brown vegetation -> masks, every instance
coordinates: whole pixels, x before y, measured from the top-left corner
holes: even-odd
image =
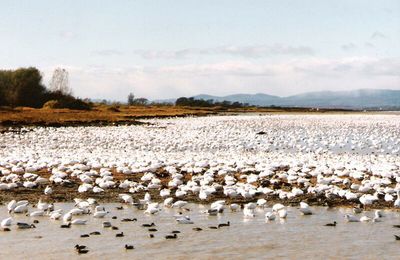
[[[259,113],[285,113],[289,112],[293,113],[314,112],[326,112],[329,110],[314,110],[299,108],[258,108],[254,107],[242,108],[233,108],[231,109],[219,107],[203,107],[199,108],[168,105],[141,106],[113,105],[94,105],[91,110],[79,110],[63,109],[45,108],[39,109],[20,107],[13,109],[5,107],[0,108],[0,126],[6,127],[15,126],[85,126],[94,125],[92,126],[110,125],[139,124],[138,119],[149,118],[177,117],[188,116],[202,116],[220,114]]]

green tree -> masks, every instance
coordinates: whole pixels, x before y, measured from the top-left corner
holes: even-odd
[[[29,68],[22,68],[18,69],[12,73],[11,81],[11,85],[9,86],[8,101],[11,106],[19,106],[40,107],[44,104],[44,96],[46,92],[46,89],[42,83],[42,76],[39,70],[35,68],[31,67]]]

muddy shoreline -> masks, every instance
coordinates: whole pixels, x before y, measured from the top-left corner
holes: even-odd
[[[288,199],[280,199],[278,195],[270,195],[260,194],[248,199],[241,197],[240,195],[235,198],[231,198],[224,195],[222,189],[217,189],[216,193],[211,195],[205,200],[199,199],[198,195],[191,192],[184,196],[179,198],[173,195],[177,189],[168,187],[167,184],[171,179],[164,171],[160,170],[155,175],[161,179],[162,187],[159,189],[151,189],[139,191],[135,193],[129,193],[127,189],[123,189],[118,187],[106,189],[101,193],[95,193],[91,191],[83,193],[78,193],[79,182],[75,179],[71,179],[69,183],[65,183],[60,185],[50,184],[43,184],[33,188],[26,188],[21,186],[11,190],[0,191],[0,204],[5,204],[12,200],[27,200],[33,204],[37,203],[40,199],[43,201],[55,203],[64,202],[73,202],[74,197],[82,199],[92,198],[96,199],[99,203],[112,203],[121,202],[118,195],[123,193],[130,194],[136,203],[143,199],[146,192],[150,193],[153,201],[162,203],[164,199],[159,194],[161,189],[168,188],[171,190],[171,197],[175,200],[183,200],[194,203],[203,204],[209,204],[218,200],[225,200],[227,204],[235,203],[239,204],[243,204],[256,201],[262,198],[267,200],[267,205],[271,206],[276,203],[281,203],[287,206],[298,206],[301,201],[307,202],[311,206],[342,207],[356,207],[361,205],[358,201],[350,201],[333,194],[328,198],[323,195],[311,194],[307,193]],[[127,175],[121,173],[117,173],[114,168],[113,173],[114,180],[119,183],[125,180],[129,180],[139,183],[147,183],[140,180],[144,173],[131,174]],[[393,202],[387,202],[382,198],[367,207],[369,209],[386,209],[399,210],[393,207]],[[50,195],[46,195],[42,192],[47,185],[51,186],[54,192]],[[299,186],[283,182],[279,188],[285,187],[288,189]],[[51,174],[43,169],[38,175],[47,179]],[[192,178],[192,174],[184,173],[185,182]],[[274,185],[264,185],[258,182],[255,186],[260,185],[273,189]],[[217,182],[222,184],[222,178]],[[241,175],[239,173],[234,175]]]
[[[77,192],[78,185],[73,185],[69,186],[53,186],[53,194],[47,196],[43,194],[44,187],[32,189],[21,187],[11,191],[0,191],[0,204],[5,204],[12,200],[27,200],[33,204],[37,203],[41,198],[43,201],[55,203],[68,202],[73,202],[74,197],[82,199],[92,198],[96,199],[99,203],[112,203],[121,202],[117,195],[124,193],[130,194],[136,202],[144,198],[145,191],[140,192],[133,194],[128,193],[125,189],[116,188],[107,190],[102,193],[87,192],[83,194]],[[271,206],[276,203],[281,203],[287,206],[298,206],[301,201],[307,202],[311,206],[342,207],[354,207],[359,206],[359,203],[341,198],[337,196],[329,199],[321,195],[308,194],[295,197],[291,199],[281,199],[276,195],[259,195],[255,196],[251,199],[237,198],[229,198],[224,196],[221,191],[216,194],[212,195],[206,200],[200,200],[196,194],[190,194],[180,198],[173,196],[175,200],[184,200],[192,203],[205,204],[209,204],[218,200],[225,200],[227,204],[235,203],[239,204],[243,204],[256,201],[262,198],[267,200],[267,205]],[[378,201],[367,207],[369,209],[387,209],[396,210],[393,206],[393,202]],[[152,201],[162,203],[164,199],[159,196],[159,190],[148,190],[152,197]]]

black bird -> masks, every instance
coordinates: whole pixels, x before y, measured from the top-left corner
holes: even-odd
[[[83,234],[79,236],[82,238],[90,237],[89,236],[89,234]]]
[[[400,236],[396,235],[394,235],[396,240],[400,240]]]
[[[11,231],[11,229],[9,228],[4,228],[1,230],[6,231]]]
[[[154,238],[154,235],[153,234],[149,234],[150,239],[151,238]]]
[[[176,230],[175,230],[170,233],[175,234],[177,234],[182,233],[180,231]]]
[[[95,232],[91,232],[90,235],[101,235],[101,233],[97,231],[93,231]]]
[[[106,228],[111,227],[112,226],[110,222],[106,221],[107,222],[103,222],[103,227]]]
[[[40,222],[38,220],[34,220],[33,222],[34,224],[38,224]]]
[[[324,225],[327,226],[335,227],[337,223],[335,220],[333,223],[330,223]]]
[[[202,228],[196,227],[192,229],[195,231],[202,231]]]
[[[87,247],[86,246],[77,244],[76,246],[75,244],[75,249],[78,250],[87,249]]]
[[[219,228],[215,226],[211,226],[208,228],[213,229],[217,229]]]
[[[148,231],[151,232],[156,232],[158,230],[154,228],[149,228]]]
[[[130,250],[134,249],[134,246],[132,245],[125,244],[125,248],[126,250]]]
[[[394,228],[400,228],[400,225],[393,225]]]
[[[117,216],[113,216],[112,219],[117,219]]]
[[[71,227],[71,223],[67,223],[69,224],[63,224],[59,227],[62,228],[70,228]]]
[[[33,224],[29,224],[20,222],[17,222],[17,225],[19,229],[26,229],[35,228],[37,227]]]
[[[142,224],[142,227],[152,227],[156,225],[153,223],[149,224]]]
[[[177,238],[177,234],[173,234],[175,235],[168,235],[164,237],[167,239],[176,239]]]
[[[224,227],[230,226],[230,222],[229,221],[226,223],[221,223],[217,226],[219,227],[217,228]]]
[[[116,236],[117,237],[124,237],[124,233],[122,231],[121,233],[117,233]]]
[[[122,222],[130,222],[137,221],[137,219],[135,218],[129,219],[131,218],[125,218],[120,221]]]
[[[113,227],[110,229],[115,230],[119,230],[119,228],[115,226],[111,226]]]
[[[78,254],[86,254],[90,251],[87,249],[79,249],[77,250]]]

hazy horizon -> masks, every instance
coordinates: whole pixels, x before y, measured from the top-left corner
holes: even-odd
[[[285,1],[186,1],[121,1],[114,3],[103,1],[67,2],[43,0],[34,2],[26,1],[4,1],[0,10],[0,27],[2,38],[0,42],[1,69],[35,66],[44,73],[44,84],[48,82],[55,67],[64,67],[70,72],[70,82],[75,95],[97,99],[124,100],[129,92],[151,99],[164,99],[203,94],[222,96],[240,93],[263,93],[282,97],[313,91],[337,91],[363,89],[385,89],[400,90],[400,1],[303,1],[299,2]]]

